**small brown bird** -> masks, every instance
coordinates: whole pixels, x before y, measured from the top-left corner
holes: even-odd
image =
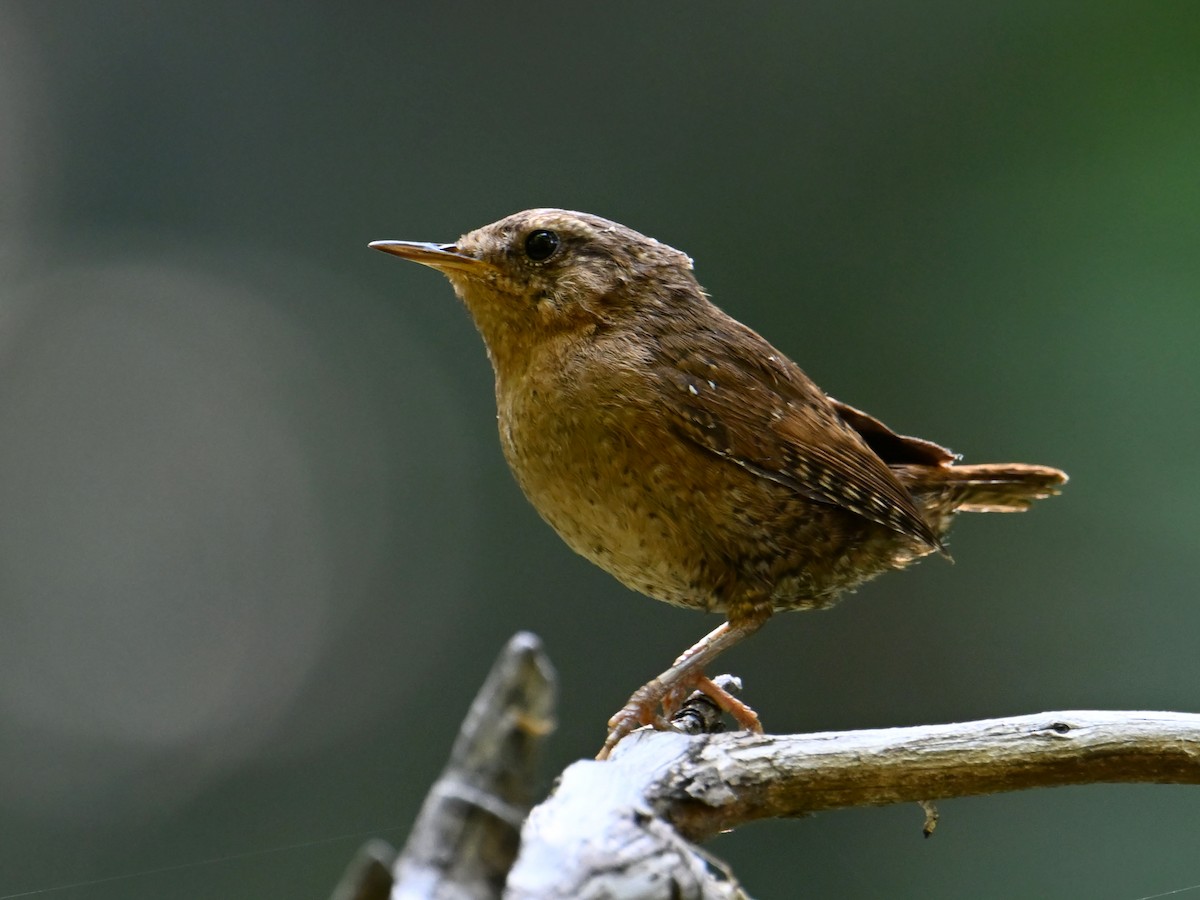
[[[495,373],[499,431],[504,454],[525,496],[571,548],[635,590],[670,604],[724,614],[727,620],[637,692],[612,719],[600,759],[628,732],[645,723],[661,727],[692,689],[700,688],[748,729],[761,730],[754,712],[711,682],[703,672],[715,657],[759,628],[773,612],[828,607],[844,591],[944,547],[942,541],[958,511],[1013,512],[1055,492],[1068,478],[1056,468],[1023,464],[955,465],[956,455],[935,443],[897,434],[878,420],[823,393],[790,358],[711,303],[694,277],[689,256],[621,225],[593,215],[556,209],[535,209],[517,213],[446,244],[377,241],[369,246],[436,268],[448,277],[484,339]]]

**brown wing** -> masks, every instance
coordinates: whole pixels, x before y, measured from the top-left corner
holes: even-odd
[[[699,446],[759,476],[791,488],[809,499],[837,506],[941,549],[942,545],[914,503],[913,498],[859,432],[839,414],[839,408],[794,363],[749,329],[729,318],[718,327],[692,329],[684,336],[661,334],[662,362],[654,368],[667,399],[665,411],[676,431]],[[874,423],[879,433],[903,440],[880,423],[848,407],[841,407],[857,415],[855,424]],[[934,444],[925,453],[932,457]]]
[[[960,458],[958,454],[935,443],[923,439],[898,434],[877,419],[853,407],[828,397],[839,417],[857,432],[874,452],[888,465],[924,465],[942,467],[949,466]]]

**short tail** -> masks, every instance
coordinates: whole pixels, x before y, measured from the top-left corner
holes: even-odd
[[[1059,488],[1069,480],[1065,472],[1048,466],[1014,463],[998,464],[923,466],[896,466],[892,469],[916,497],[926,496],[924,504],[930,512],[1019,512],[1028,509],[1034,501],[1059,494]]]

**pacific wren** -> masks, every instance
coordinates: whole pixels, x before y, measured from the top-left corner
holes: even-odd
[[[956,465],[957,455],[932,442],[898,434],[873,417],[828,396],[785,354],[711,303],[694,276],[687,255],[617,223],[589,214],[550,208],[519,212],[446,244],[379,241],[369,246],[436,268],[448,277],[482,335],[494,369],[500,438],[505,456],[526,497],[569,546],[634,590],[675,605],[724,614],[727,620],[640,689],[611,720],[601,759],[626,734],[643,723],[660,726],[691,690],[700,687],[747,728],[761,730],[754,712],[705,678],[704,670],[716,656],[758,629],[773,612],[826,607],[846,590],[944,547],[942,541],[958,511],[1021,512],[1034,500],[1055,494],[1068,477],[1056,468],[1022,464]]]

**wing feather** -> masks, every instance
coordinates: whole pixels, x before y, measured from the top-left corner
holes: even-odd
[[[662,355],[653,370],[663,390],[668,418],[676,432],[711,453],[812,500],[836,506],[942,549],[941,544],[904,486],[854,426],[861,426],[885,446],[907,447],[910,455],[926,461],[953,455],[931,443],[903,438],[865,414],[830,399],[790,360],[753,331],[728,318],[721,328],[706,328],[679,338],[669,334],[660,335]]]

